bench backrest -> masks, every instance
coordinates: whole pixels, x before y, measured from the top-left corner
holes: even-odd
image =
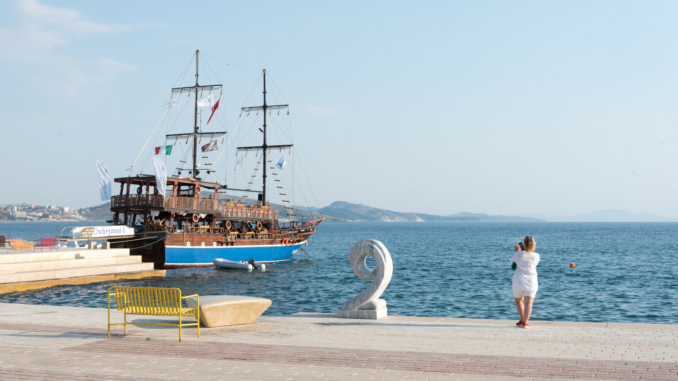
[[[176,315],[180,313],[182,307],[181,290],[177,288],[128,287],[122,287],[114,286],[109,288],[109,295],[115,294],[117,310],[131,313],[155,315]]]
[[[47,246],[56,245],[57,241],[57,239],[55,238],[42,238],[40,244],[42,246]]]
[[[14,247],[19,246],[23,243],[23,240],[21,239],[8,239],[7,242],[10,246]]]

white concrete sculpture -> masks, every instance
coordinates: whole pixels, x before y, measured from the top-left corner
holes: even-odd
[[[393,271],[393,264],[390,254],[385,246],[379,240],[360,240],[354,244],[349,253],[349,260],[352,266],[354,273],[361,279],[373,279],[373,282],[366,289],[356,296],[342,305],[342,308],[336,311],[336,316],[340,318],[363,319],[379,319],[387,316],[387,312],[386,301],[379,298],[387,287],[391,279]],[[376,267],[373,271],[367,267],[366,259],[368,255],[372,256],[376,263]]]

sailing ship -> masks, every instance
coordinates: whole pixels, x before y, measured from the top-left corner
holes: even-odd
[[[120,184],[120,194],[111,197],[111,211],[115,213],[111,224],[128,226],[135,229],[134,239],[109,239],[112,248],[131,248],[133,254],[141,255],[144,262],[153,262],[156,268],[212,267],[215,259],[223,259],[236,262],[253,260],[257,263],[277,263],[291,260],[294,253],[306,244],[324,218],[319,218],[303,221],[297,216],[294,207],[290,206],[270,158],[272,151],[292,150],[293,144],[271,145],[267,144],[267,117],[273,110],[290,109],[288,104],[268,105],[266,97],[266,70],[263,70],[263,105],[254,107],[242,107],[241,112],[263,112],[263,143],[258,146],[237,147],[237,153],[256,152],[256,156],[263,153],[262,191],[251,190],[252,180],[247,189],[233,189],[222,183],[202,179],[197,161],[198,141],[202,138],[214,139],[223,136],[226,132],[200,132],[198,117],[198,94],[207,91],[221,91],[223,85],[199,85],[199,62],[200,52],[196,50],[196,81],[194,86],[173,88],[172,97],[194,93],[194,115],[193,132],[166,135],[167,139],[192,139],[192,168],[189,172],[190,177],[180,177],[181,172],[166,178],[166,184],[158,183],[158,176],[141,174],[115,178],[114,182]],[[267,196],[267,184],[268,170],[275,176],[276,185],[280,192],[289,220],[284,222],[279,219],[279,210],[272,208]],[[234,191],[255,192],[258,196],[255,204],[247,205],[243,200],[228,195]],[[257,163],[253,180],[259,167]]]

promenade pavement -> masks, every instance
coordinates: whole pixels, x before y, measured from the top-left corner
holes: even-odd
[[[178,328],[151,326],[130,326],[126,337],[121,326],[112,327],[112,338],[107,338],[107,309],[100,309],[0,303],[0,380],[19,379],[42,380],[155,380],[159,379],[196,380],[462,380],[512,381],[576,379],[601,380],[678,380],[678,326],[666,325],[599,323],[531,322],[532,329],[515,328],[515,321],[391,316],[377,321],[338,319],[329,314],[303,313],[285,317],[261,317],[256,324],[212,329],[201,328],[201,338],[196,338],[196,328],[184,328],[182,343],[178,341]],[[152,317],[130,316],[133,321],[158,321]],[[115,311],[112,315],[112,322],[122,322],[122,314]]]

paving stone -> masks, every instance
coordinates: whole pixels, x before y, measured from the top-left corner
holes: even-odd
[[[262,317],[253,325],[201,330],[201,338],[196,338],[194,329],[184,329],[184,341],[179,344],[177,329],[161,327],[128,327],[129,336],[123,337],[121,327],[112,327],[112,340],[107,339],[107,313],[106,309],[0,304],[0,371],[13,373],[0,373],[0,379],[163,379],[172,378],[189,380],[220,379],[368,379],[411,380],[415,379],[476,380],[488,381],[565,379],[678,380],[678,330],[669,325],[534,322],[532,330],[515,329],[513,321],[466,319],[391,317],[377,321],[337,320],[326,314],[296,315],[289,317]],[[113,311],[111,321],[121,321],[122,315]],[[160,321],[152,317],[134,317],[140,321]]]

